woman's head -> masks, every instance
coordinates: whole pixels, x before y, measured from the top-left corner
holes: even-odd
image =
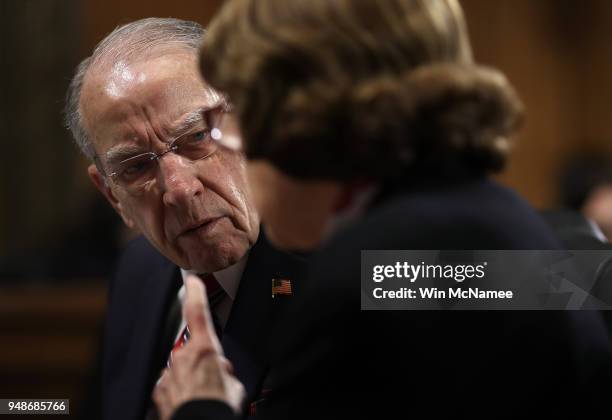
[[[502,168],[507,152],[507,137],[516,126],[520,105],[512,90],[500,73],[474,66],[462,12],[456,0],[237,0],[228,2],[210,28],[205,40],[201,63],[204,76],[213,86],[228,93],[236,108],[249,158],[267,160],[287,174],[300,178],[347,180],[357,177],[380,179],[398,176],[414,165],[441,155],[458,159],[483,172]]]
[[[201,52],[201,69],[206,80],[214,87],[228,94],[236,109],[247,155],[253,168],[270,165],[275,178],[289,176],[294,187],[318,181],[342,183],[365,179],[380,182],[413,174],[438,174],[462,166],[480,174],[500,169],[506,160],[509,136],[519,121],[520,103],[503,76],[497,71],[474,65],[462,11],[456,0],[229,0],[210,27]],[[265,186],[253,179],[256,194],[269,194],[274,188],[269,180]],[[257,200],[263,202],[284,200],[269,200],[270,196]],[[331,209],[331,200],[321,199]]]

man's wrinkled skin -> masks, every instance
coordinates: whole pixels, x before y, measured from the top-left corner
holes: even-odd
[[[129,191],[103,175],[94,164],[88,168],[90,178],[122,217],[127,226],[139,230],[164,255],[182,268],[202,272],[212,272],[226,267],[240,260],[256,240],[259,232],[259,218],[251,202],[246,179],[244,158],[241,154],[227,149],[221,149],[210,157],[194,162],[170,152],[160,158],[155,178],[136,191]],[[177,50],[172,52],[164,51],[133,62],[94,63],[85,77],[80,100],[81,115],[86,130],[92,140],[97,155],[103,166],[118,151],[133,154],[152,151],[163,152],[172,139],[173,132],[193,110],[215,108],[223,99],[205,85],[198,73],[196,57],[192,52]]]

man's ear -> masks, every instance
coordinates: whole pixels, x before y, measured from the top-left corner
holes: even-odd
[[[134,221],[127,213],[108,185],[103,177],[98,170],[95,164],[91,164],[88,168],[88,174],[93,183],[96,187],[104,196],[121,217],[126,225],[131,229],[133,229],[135,225]]]

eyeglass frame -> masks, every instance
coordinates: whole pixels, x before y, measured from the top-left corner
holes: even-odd
[[[176,137],[169,142],[163,142],[167,146],[165,151],[159,152],[152,151],[140,153],[123,160],[119,164],[131,159],[144,156],[150,156],[150,161],[157,161],[167,154],[172,152],[175,153],[178,149],[177,142],[191,134],[187,132]],[[182,155],[176,154],[182,158],[187,159],[194,163],[208,158],[217,152],[222,145],[221,140],[223,136],[221,129],[213,124],[209,124],[211,127],[200,131],[205,131],[217,145],[216,149],[206,155],[196,159],[191,159]],[[96,167],[102,176],[107,179],[111,179],[115,184],[129,190],[129,188],[116,181],[116,178],[119,174],[115,172],[108,174],[105,169],[103,163],[98,154],[94,154],[93,160]],[[220,117],[219,122],[223,116],[232,112],[232,107],[226,100],[220,104],[204,111],[208,116],[212,112],[219,112]]]

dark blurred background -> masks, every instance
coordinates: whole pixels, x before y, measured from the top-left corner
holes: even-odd
[[[73,69],[109,31],[119,24],[147,16],[179,17],[207,24],[222,0],[128,0],[0,0],[0,142],[0,363],[0,398],[70,398],[73,413],[78,412],[98,345],[105,304],[105,289],[116,255],[130,235],[120,226],[120,221],[89,182],[85,163],[62,125],[63,97]],[[596,162],[604,173],[612,153],[612,133],[609,100],[612,95],[612,1],[601,0],[462,0],[477,60],[504,70],[526,104],[527,120],[514,149],[510,166],[499,178],[541,209],[567,205],[568,194],[575,198],[575,190],[588,188],[590,176],[583,171],[571,172],[582,162]]]

